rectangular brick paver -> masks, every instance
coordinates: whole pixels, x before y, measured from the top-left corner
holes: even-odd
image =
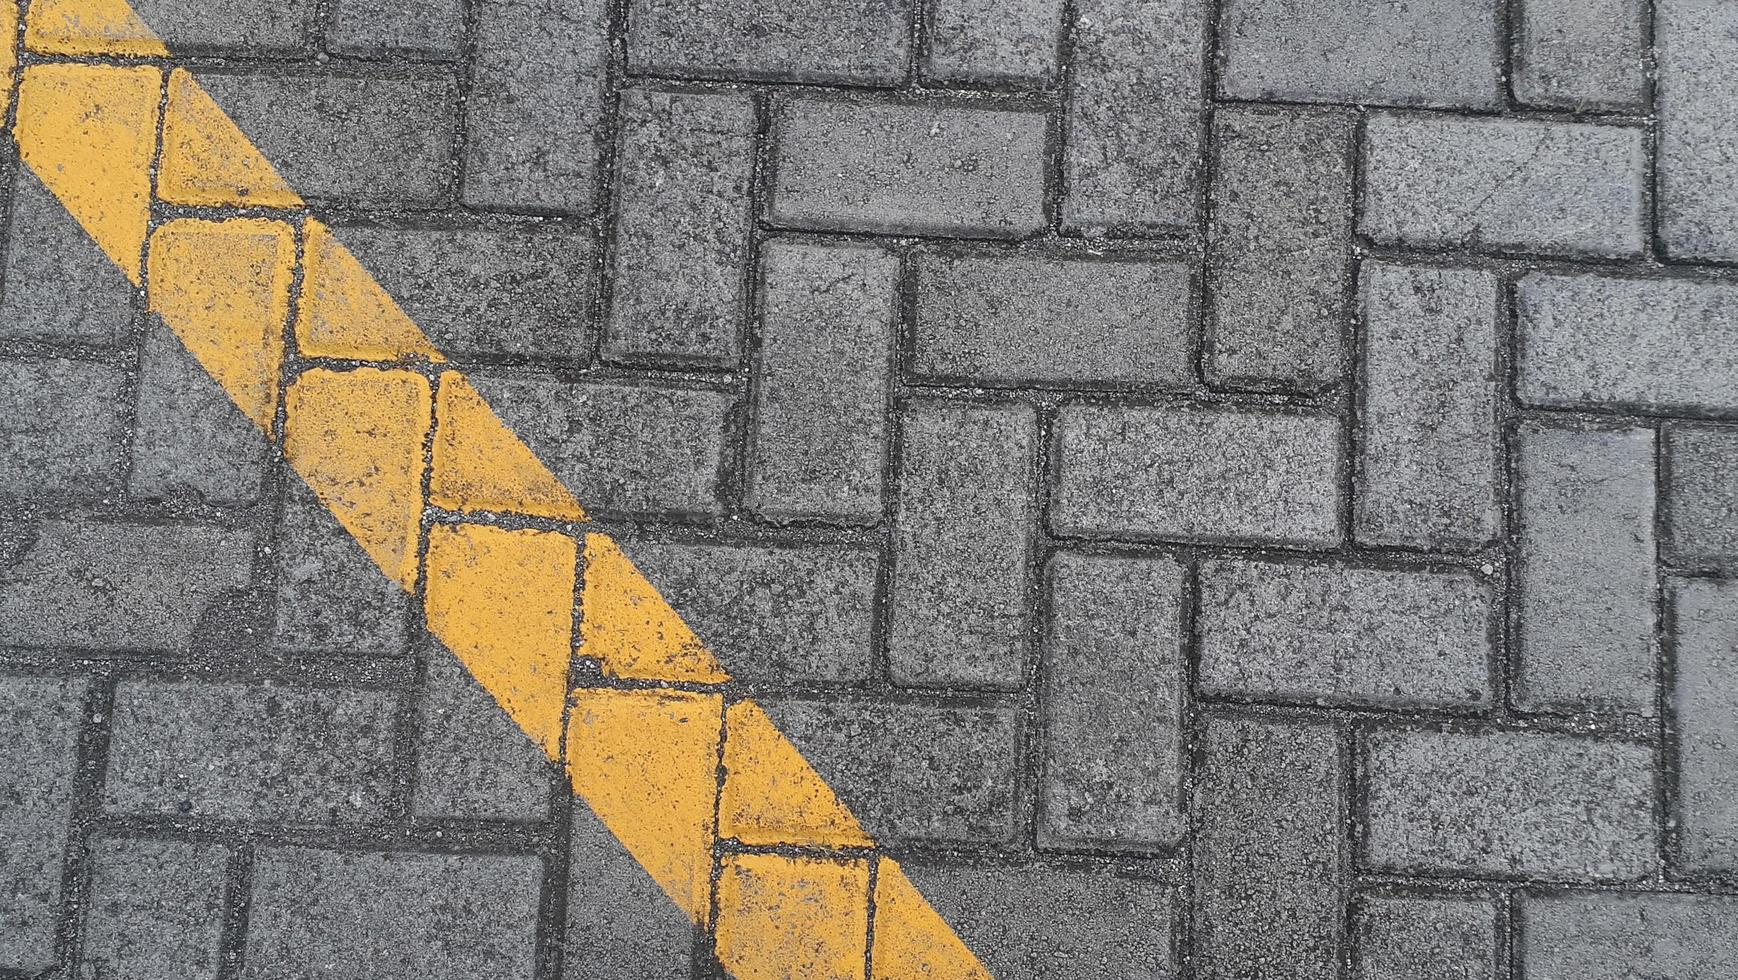
[[[1738,713],[1727,694],[1730,679],[1738,668],[1738,584],[1693,579],[1677,583],[1671,593],[1675,679],[1670,702],[1677,728],[1679,860],[1695,874],[1738,872]]]
[[[1526,0],[1518,8],[1519,43],[1515,46],[1515,94],[1520,101],[1536,106],[1571,109],[1639,109],[1647,96],[1644,69],[1644,41],[1648,13],[1642,0]]]
[[[91,844],[91,895],[84,921],[80,968],[92,977],[215,976],[223,953],[221,944],[230,851],[218,844],[107,838]]]
[[[1037,86],[1051,84],[1057,76],[1065,8],[1062,0],[953,0],[929,8],[929,48],[922,67],[927,78],[955,83],[1006,83]]]
[[[1659,235],[1667,253],[1677,259],[1730,262],[1738,261],[1738,198],[1730,193],[1729,164],[1738,149],[1738,80],[1729,69],[1738,55],[1738,9],[1720,0],[1660,0],[1656,8],[1655,31],[1659,78],[1657,98],[1660,116],[1658,159]]]
[[[1738,975],[1738,899],[1728,896],[1586,893],[1525,896],[1518,911],[1523,939],[1517,954],[1529,976],[1571,976],[1593,980],[1615,980],[1637,976],[1674,980]]]
[[[1429,898],[1368,895],[1357,902],[1351,927],[1354,935],[1358,980],[1378,980],[1385,977],[1417,977],[1444,973],[1465,980],[1496,980],[1499,945],[1497,913],[1491,902],[1477,898]]]
[[[1666,499],[1659,503],[1665,512],[1666,539],[1661,545],[1677,561],[1693,565],[1727,565],[1738,560],[1738,430],[1681,424],[1667,429],[1665,461],[1667,479]]]
[[[753,78],[825,83],[896,84],[905,77],[908,59],[910,0],[843,5],[814,0],[727,0],[709,3],[692,0],[633,0],[628,4],[627,47],[630,65],[637,71],[705,78]]]
[[[71,823],[80,734],[87,685],[79,679],[45,677],[0,676],[0,740],[9,747],[0,757],[0,784],[8,787],[0,807],[0,897],[0,968],[34,975],[55,964],[57,920],[60,909],[64,859]]]

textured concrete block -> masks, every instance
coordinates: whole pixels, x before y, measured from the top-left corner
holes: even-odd
[[[1497,930],[1497,912],[1490,901],[1473,898],[1429,898],[1366,896],[1356,903],[1352,924],[1357,980],[1437,980],[1444,977],[1459,980],[1497,980],[1499,938]]]
[[[929,7],[929,43],[922,69],[928,79],[946,82],[1046,86],[1056,81],[1064,8],[1062,0],[944,0]]]
[[[1731,161],[1738,156],[1738,75],[1730,69],[1738,60],[1738,8],[1721,0],[1659,0],[1655,8],[1654,34],[1658,76],[1657,106],[1659,114],[1658,169],[1659,236],[1666,252],[1675,260],[1738,262],[1738,197],[1731,192]]]
[[[1665,503],[1666,551],[1675,561],[1695,565],[1712,565],[1738,562],[1738,430],[1677,424],[1667,429],[1666,453],[1667,497]]]
[[[1513,84],[1517,99],[1525,104],[1574,110],[1607,109],[1613,110],[1640,109],[1648,98],[1644,64],[1648,12],[1642,0],[1524,0],[1518,9],[1518,40],[1514,53],[1515,72]]]
[[[413,815],[429,819],[485,819],[534,821],[547,819],[553,789],[559,780],[542,748],[532,741],[454,655],[436,643],[429,643],[425,651],[426,675],[418,705],[415,787],[412,794]]]
[[[119,483],[125,437],[124,401],[121,396],[125,378],[124,371],[107,365],[57,358],[0,361],[0,493],[26,498],[59,495],[97,497],[114,489]]]
[[[295,53],[307,44],[317,9],[315,0],[139,0],[130,6],[172,52],[194,54],[236,54],[247,55]]]
[[[134,288],[77,222],[27,168],[20,168],[12,180],[4,269],[0,273],[0,340],[32,340],[110,345],[122,339],[132,324]]]
[[[221,961],[220,941],[225,909],[228,849],[216,844],[104,838],[90,845],[90,897],[85,909],[77,976],[98,980],[158,980],[162,978],[217,978]]]
[[[841,4],[820,0],[632,0],[628,9],[628,53],[630,65],[635,72],[701,77],[747,78],[822,83],[897,84],[905,77],[910,45],[910,0],[887,0],[863,4]]]
[[[694,926],[582,801],[573,804],[563,976],[571,980],[690,980],[694,975]]]
[[[461,55],[464,29],[465,0],[421,0],[413,6],[388,0],[334,0],[326,33],[327,48],[337,53],[371,57],[404,55],[455,60]]]
[[[56,921],[60,913],[64,858],[71,824],[79,734],[85,715],[86,682],[81,679],[0,676],[0,743],[8,747],[0,756],[0,813],[0,969],[16,970],[28,975],[46,971],[56,963]]]
[[[1540,980],[1628,980],[1644,976],[1650,980],[1698,980],[1738,976],[1738,899],[1728,896],[1597,893],[1525,895],[1520,904],[1521,937],[1516,957],[1529,978]]]
[[[161,320],[153,317],[144,342],[137,384],[136,424],[132,442],[132,464],[127,480],[128,492],[141,497],[174,500],[194,499],[222,503],[250,503],[258,498],[265,470],[267,444],[263,434],[218,385]]]
[[[1693,873],[1738,873],[1738,709],[1730,695],[1732,677],[1738,676],[1738,583],[1688,579],[1677,583],[1671,591],[1675,684],[1670,694],[1677,736],[1678,861]]]
[[[407,640],[407,600],[403,591],[385,577],[351,536],[299,480],[291,480],[275,535],[276,551],[274,568],[276,592],[274,642],[280,648],[292,651],[347,654],[402,654]]]

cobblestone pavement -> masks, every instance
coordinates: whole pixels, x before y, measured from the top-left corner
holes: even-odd
[[[136,9],[363,263],[610,531],[998,978],[1738,979],[1738,397],[1738,5],[1722,0],[554,0],[138,0]],[[720,976],[712,932],[690,925],[329,515],[16,155],[8,137],[0,215],[0,975],[78,978],[696,978]],[[20,51],[28,65],[55,48],[46,31]]]

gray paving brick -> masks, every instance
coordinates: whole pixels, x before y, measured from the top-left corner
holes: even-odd
[[[901,453],[888,653],[893,680],[899,684],[1017,687],[1025,673],[1027,562],[1035,513],[1032,499],[1038,437],[1035,413],[1025,406],[972,407],[917,402],[901,412]]]
[[[1491,4],[1436,0],[1396,4],[1373,0],[1331,0],[1322,4],[1303,0],[1227,0],[1221,14],[1219,36],[1222,52],[1221,92],[1234,98],[1406,105],[1493,107],[1501,105],[1502,42],[1498,8]]]
[[[1738,315],[1738,287],[1702,282],[1529,274],[1517,286],[1518,327],[1520,340],[1517,393],[1525,403],[1550,406],[1631,406],[1660,411],[1738,411],[1738,348],[1730,342],[1731,324]]]
[[[539,377],[501,375],[470,378],[508,427],[520,435],[590,512],[607,511],[636,513],[709,514],[719,512],[718,483],[722,459],[725,420],[732,397],[711,390],[646,388],[604,383],[567,383]]]
[[[1638,128],[1562,122],[1379,114],[1371,117],[1366,129],[1362,231],[1382,243],[1429,249],[1449,248],[1624,257],[1638,256],[1644,247],[1644,133]]]
[[[461,55],[464,23],[464,0],[420,0],[413,6],[389,0],[333,0],[326,33],[326,45],[332,52],[369,57],[379,57],[403,54],[434,58],[455,59]]]
[[[232,682],[123,680],[117,687],[103,806],[112,813],[270,821],[315,825],[360,823],[385,817],[393,789],[392,744],[397,698],[384,692]]]
[[[1376,731],[1367,736],[1363,759],[1368,811],[1363,815],[1361,857],[1375,870],[1442,872],[1587,880],[1632,881],[1650,874],[1658,864],[1653,812],[1655,794],[1654,753],[1645,745],[1574,736],[1504,732]]]
[[[302,197],[312,200],[340,200],[346,203],[434,204],[447,194],[457,122],[458,89],[451,79],[358,78],[335,76],[240,75],[198,72],[196,78]]]
[[[335,233],[441,351],[450,356],[508,355],[577,358],[585,354],[591,329],[589,307],[593,292],[592,243],[586,234],[556,229],[501,231],[478,229],[411,229],[344,227]]]
[[[1039,840],[1051,846],[1136,847],[1176,845],[1187,827],[1182,797],[1185,672],[1181,628],[1185,570],[1172,559],[1127,559],[1058,554],[1049,567],[1051,622],[1046,646],[1042,696],[1045,709],[1043,768],[1039,792]]]
[[[1606,893],[1525,895],[1520,902],[1521,935],[1516,955],[1528,977],[1544,980],[1624,980],[1643,976],[1652,980],[1702,980],[1738,976],[1738,900],[1728,896]]]
[[[121,392],[126,377],[121,369],[105,365],[58,358],[0,361],[0,493],[26,497],[61,495],[96,497],[117,488],[126,437]]]
[[[1086,234],[1156,232],[1190,227],[1195,221],[1198,207],[1199,153],[1203,113],[1202,88],[1205,21],[1202,5],[1191,0],[1081,0],[1075,4],[1071,44],[1073,64],[1065,99],[1067,141],[1063,154],[1063,224]]]
[[[1655,492],[1654,441],[1652,430],[1581,431],[1526,427],[1518,436],[1518,676],[1511,699],[1524,710],[1573,710],[1592,708],[1653,715],[1656,678],[1653,632],[1656,579],[1654,530]]]
[[[605,3],[601,0],[575,0],[558,4],[534,0],[482,0],[474,6],[476,53],[472,70],[472,86],[466,101],[463,201],[472,207],[580,214],[592,211],[603,113],[603,88],[608,59]]]
[[[1044,145],[1047,122],[1042,113],[951,103],[873,103],[854,99],[793,98],[778,105],[774,122],[775,144],[769,215],[774,224],[811,229],[967,236],[1020,237],[1044,228]]]
[[[620,160],[618,164],[613,297],[603,347],[605,355],[618,358],[689,358],[731,365],[740,352],[745,312],[750,220],[750,186],[755,150],[756,113],[753,99],[736,93],[686,94],[632,89],[622,95]]]
[[[1657,107],[1659,113],[1658,164],[1659,237],[1666,252],[1676,259],[1738,262],[1738,196],[1731,194],[1731,163],[1738,154],[1738,77],[1730,69],[1738,58],[1738,8],[1721,0],[1660,0],[1655,7],[1655,42],[1658,78]]]
[[[1648,96],[1644,66],[1647,11],[1642,0],[1524,0],[1517,9],[1518,37],[1514,52],[1514,90],[1518,100],[1530,105],[1577,110],[1642,108]]]
[[[135,429],[132,441],[132,465],[126,481],[129,492],[138,497],[175,500],[191,498],[221,503],[245,503],[257,500],[264,475],[267,443],[261,431],[244,415],[165,324],[154,316],[147,330],[139,370]]]
[[[1364,334],[1362,382],[1363,407],[1359,417],[1360,476],[1354,503],[1354,536],[1367,543],[1444,550],[1474,550],[1488,543],[1499,530],[1496,329],[1500,288],[1494,275],[1482,271],[1403,267],[1366,261],[1360,268],[1360,303]]]
[[[735,677],[772,682],[797,680],[860,681],[869,678],[879,555],[873,550],[827,546],[767,547],[640,541],[625,545],[633,560]]]
[[[1048,86],[1057,79],[1064,4],[1058,0],[942,0],[929,6],[928,15],[929,42],[922,68],[926,78],[944,82]]]
[[[28,168],[20,168],[12,180],[5,263],[0,275],[0,340],[34,340],[109,345],[122,339],[131,326],[134,290],[126,278]]]
[[[825,779],[871,835],[882,838],[991,843],[1008,842],[1018,823],[1014,809],[1017,714],[1009,707],[954,707],[887,701],[814,701],[776,700],[764,705],[770,717]]]
[[[86,682],[78,678],[0,677],[0,743],[7,746],[0,759],[0,849],[0,969],[18,970],[27,975],[45,971],[56,963],[56,920],[60,912],[63,865],[71,823],[79,730],[84,717]]]
[[[1473,898],[1432,898],[1369,896],[1356,903],[1352,927],[1356,948],[1356,980],[1437,980],[1450,977],[1460,980],[1497,980],[1498,956],[1497,911],[1488,900]]]
[[[1206,339],[1208,380],[1220,386],[1313,390],[1339,381],[1345,356],[1345,284],[1350,277],[1352,116],[1342,113],[1327,114],[1223,107],[1215,113],[1213,132],[1218,162],[1214,176],[1210,267],[1214,309]]]
[[[915,260],[915,313],[913,371],[977,384],[1021,382],[1187,387],[1193,384],[1191,269],[1184,262],[1106,260],[1017,251],[984,253],[921,253]]]
[[[1678,858],[1682,865],[1697,873],[1738,873],[1738,710],[1730,697],[1731,679],[1738,674],[1738,583],[1687,579],[1676,584],[1671,593],[1675,671],[1671,702],[1676,728]]]
[[[484,976],[506,980],[533,977],[539,887],[544,873],[538,858],[500,855],[337,852],[295,847],[264,847],[255,858],[245,960],[239,976],[251,980],[293,976],[311,978],[379,977],[383,980],[452,980]]]
[[[1198,682],[1202,692],[1271,700],[1406,707],[1475,708],[1491,701],[1490,666],[1496,602],[1490,587],[1465,572],[1235,561],[1209,561],[1202,565],[1197,627],[1200,647]]]
[[[775,522],[808,519],[875,523],[883,512],[883,476],[887,455],[886,417],[889,403],[897,297],[898,260],[874,247],[837,247],[773,241],[762,253],[762,330],[754,367],[753,432],[748,460],[744,506]]]
[[[0,643],[73,649],[120,649],[186,650],[206,610],[230,592],[248,585],[253,546],[247,533],[191,525],[110,523],[83,519],[55,519],[20,526],[18,543],[0,552]]]
[[[307,44],[315,16],[315,0],[148,0],[138,0],[132,7],[169,49],[179,53],[234,53],[238,54],[293,53]]]
[[[910,879],[998,980],[1070,980],[1088,976],[1105,980],[1123,980],[1174,975],[1178,960],[1172,947],[1172,921],[1177,912],[1174,886],[1149,878],[1118,875],[1107,870],[1040,865],[1021,867],[965,867],[913,860],[900,865]]]
[[[909,56],[911,0],[842,4],[820,0],[632,0],[628,6],[627,43],[630,68],[636,72],[701,77],[743,78],[826,83],[896,84],[904,79]]]
[[[1197,775],[1194,838],[1196,975],[1205,980],[1327,979],[1336,977],[1345,897],[1340,879],[1345,870],[1341,844],[1347,805],[1341,789],[1345,764],[1338,732],[1329,725],[1274,723],[1222,718],[1207,720],[1203,732],[1204,761]]]
[[[583,802],[576,802],[573,808],[563,975],[571,980],[689,980],[693,975],[694,927]]]
[[[1060,415],[1061,470],[1051,514],[1052,528],[1061,535],[1100,538],[1174,538],[1207,541],[1249,539],[1302,548],[1334,546],[1342,537],[1336,496],[1342,450],[1338,423],[1330,418],[1216,407],[1136,408],[1069,406]]]
[[[418,819],[547,820],[555,774],[541,747],[531,741],[451,652],[430,641],[425,652],[426,677],[418,706],[418,736],[416,742],[416,778],[411,810]]]
[[[91,844],[91,894],[85,909],[80,956],[75,976],[92,980],[169,980],[173,978],[215,978],[219,975],[221,934],[225,911],[227,848],[211,843],[105,838]]]
[[[402,590],[384,576],[350,535],[299,480],[291,480],[275,537],[274,573],[276,590],[274,640],[277,647],[294,652],[391,655],[405,652],[407,639],[407,600]]]
[[[1689,564],[1727,564],[1738,562],[1738,430],[1684,425],[1675,425],[1667,429],[1667,483],[1665,550],[1677,561]]]

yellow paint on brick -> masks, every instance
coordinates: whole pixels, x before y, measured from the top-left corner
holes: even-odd
[[[124,0],[32,0],[29,6],[25,42],[27,49],[39,54],[84,56],[93,55],[166,57],[169,52],[157,36]]]
[[[389,362],[417,356],[439,363],[445,359],[391,297],[323,223],[311,217],[304,223],[304,282],[296,329],[297,342],[301,355]]]
[[[258,207],[295,208],[303,203],[268,161],[185,69],[176,69],[170,74],[163,132],[164,142],[158,177],[158,195],[165,201],[177,204],[222,207]]]
[[[4,117],[10,106],[11,94],[16,66],[16,40],[18,25],[18,6],[16,0],[0,0],[0,118]]]
[[[495,511],[574,521],[585,521],[585,513],[572,495],[530,450],[499,419],[468,380],[457,371],[447,371],[441,376],[437,404],[437,420],[430,491],[431,504],[459,512]]]
[[[585,544],[586,566],[582,597],[581,654],[597,660],[607,675],[619,678],[714,684],[730,679],[701,640],[664,599],[613,540],[601,534],[587,534]]]
[[[316,368],[305,372],[286,390],[285,458],[390,579],[409,591],[414,586],[417,563],[416,550],[423,507],[421,487],[425,441],[431,423],[432,395],[427,379],[413,372],[363,368],[345,373]]]
[[[551,758],[559,756],[571,650],[577,545],[565,534],[530,530],[506,530],[484,525],[432,526],[427,552],[425,612],[430,632],[443,641],[516,722]]]
[[[711,869],[719,744],[723,709],[721,696],[676,691],[583,689],[574,692],[568,730],[568,767],[574,789],[663,890],[695,922],[704,926],[709,917]]]
[[[149,218],[151,182],[149,170],[154,150],[161,75],[155,68],[48,64],[26,67],[21,84],[15,133],[23,160],[79,222],[104,252],[135,284],[139,284],[141,254]]]
[[[283,222],[252,219],[217,221],[182,219],[165,223],[153,233],[148,257],[150,309],[161,316],[210,375],[224,388],[241,410],[263,430],[269,430],[275,415],[295,258],[294,230]]]
[[[774,854],[743,854],[726,857],[719,884],[719,915],[716,935],[718,954],[736,980],[863,980],[867,939],[869,875],[866,860],[839,861]]]
[[[872,980],[911,980],[915,978],[933,978],[951,980],[992,980],[990,974],[923,897],[894,860],[883,857],[878,866],[875,891],[875,933],[871,959]],[[1069,911],[1058,908],[1057,914],[1066,915]]]
[[[791,742],[781,734],[763,708],[751,701],[742,701],[728,707],[724,757],[725,777],[720,809],[720,835],[752,845],[794,845],[836,848],[873,846],[873,841]]]

